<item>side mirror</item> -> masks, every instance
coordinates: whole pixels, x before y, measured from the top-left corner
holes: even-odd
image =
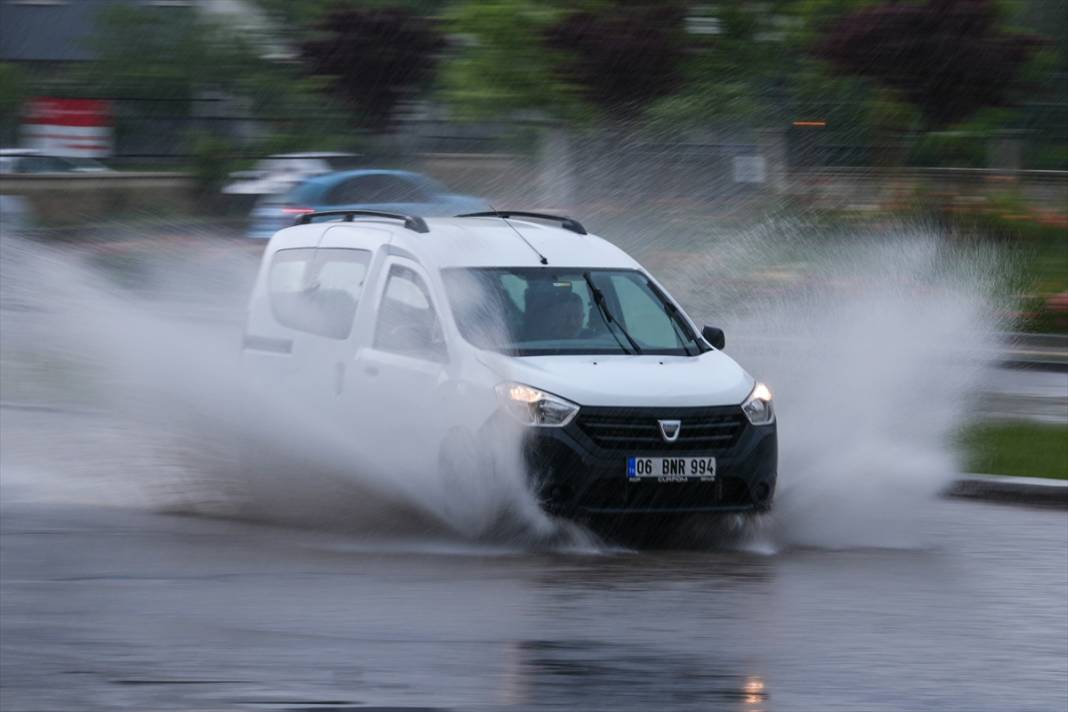
[[[723,350],[725,346],[725,335],[722,329],[710,326],[705,326],[702,330],[702,335],[705,340],[715,348],[718,350]]]

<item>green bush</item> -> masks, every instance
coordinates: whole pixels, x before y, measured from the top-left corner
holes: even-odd
[[[14,142],[20,120],[19,113],[27,91],[24,71],[18,66],[8,63],[0,63],[0,142],[5,143]]]
[[[970,234],[997,241],[1001,246],[1015,273],[1010,285],[1016,308],[1021,317],[1018,329],[1035,332],[1063,332],[1065,328],[1065,314],[1051,309],[1049,300],[1055,295],[1068,291],[1068,230],[1063,213],[1058,215],[1051,211],[1037,211],[1018,193],[1009,192],[991,196],[981,207],[971,211],[948,214],[948,224],[961,233]]]
[[[980,134],[960,132],[931,132],[922,135],[912,146],[907,159],[908,165],[926,167],[947,167],[980,168],[986,165],[988,137]]]
[[[1033,170],[1068,170],[1068,144],[1051,144],[1038,140],[1028,141],[1022,160],[1023,168]]]
[[[217,195],[233,169],[235,160],[234,146],[227,140],[214,134],[203,133],[192,136],[190,150],[192,171],[198,193],[202,196],[210,196]]]

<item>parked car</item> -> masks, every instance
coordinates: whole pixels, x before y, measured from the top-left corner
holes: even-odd
[[[546,513],[585,520],[638,514],[652,517],[762,511],[771,506],[777,478],[777,425],[770,392],[723,352],[724,332],[711,326],[700,329],[657,280],[615,245],[590,234],[574,219],[517,212],[432,218],[354,210],[340,214],[303,214],[299,225],[279,231],[267,244],[250,305],[242,351],[247,373],[261,385],[297,384],[331,423],[342,423],[348,438],[388,463],[389,476],[405,483],[419,482],[417,473],[433,472],[447,484],[503,476],[494,460],[482,454],[517,431],[529,489]]]
[[[311,176],[352,169],[359,167],[361,159],[358,154],[335,152],[305,152],[272,155],[257,162],[253,169],[230,174],[231,181],[222,190],[223,194],[257,196],[275,194],[286,191],[294,185]]]
[[[255,206],[250,217],[249,237],[266,239],[279,230],[290,225],[301,215],[318,211],[346,209],[369,209],[425,216],[434,215],[452,215],[489,209],[489,205],[480,198],[454,194],[438,181],[417,173],[395,170],[364,169],[334,173],[309,178],[282,195],[264,197]]]
[[[112,170],[94,158],[51,155],[35,149],[14,148],[0,149],[0,173],[9,174],[27,174],[50,173],[79,172],[106,172]]]

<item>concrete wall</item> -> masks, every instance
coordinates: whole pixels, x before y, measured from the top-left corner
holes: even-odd
[[[62,225],[101,221],[113,216],[128,217],[132,215],[163,215],[195,211],[193,181],[190,176],[180,173],[109,172],[105,173],[44,174],[24,175],[0,175],[0,194],[23,196],[28,201],[35,216],[43,225]]]
[[[1001,171],[986,169],[916,168],[873,170],[869,169],[823,168],[791,171],[787,181],[787,193],[813,207],[849,210],[891,210],[911,207],[922,199],[944,203],[965,202],[1006,193],[1017,193],[1026,201],[1040,207],[1063,211],[1068,204],[1068,171]]]
[[[581,215],[616,207],[657,206],[661,209],[691,210],[696,205],[715,210],[718,205],[744,206],[746,196],[768,200],[783,192],[811,207],[847,210],[890,210],[914,207],[920,200],[941,202],[966,201],[1014,191],[1036,206],[1062,211],[1068,203],[1068,172],[1037,171],[1000,172],[976,169],[901,169],[897,170],[823,169],[797,170],[787,173],[771,172],[766,184],[742,186],[731,183],[727,161],[663,160],[636,152],[630,161],[546,166],[544,161],[511,154],[425,154],[412,158],[406,165],[439,179],[455,191],[486,197],[497,208],[557,209]],[[192,177],[181,173],[116,173],[0,176],[0,194],[23,195],[43,225],[81,224],[105,221],[109,218],[161,217],[211,212],[197,206]],[[574,175],[574,188],[566,203],[558,185],[546,185],[566,175]]]

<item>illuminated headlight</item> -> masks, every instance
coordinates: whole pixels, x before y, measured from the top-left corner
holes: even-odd
[[[765,384],[758,382],[742,405],[742,409],[749,421],[754,425],[765,425],[774,422],[774,411],[772,401],[772,395],[769,388]]]
[[[557,396],[526,385],[514,383],[501,383],[496,388],[497,393],[507,411],[520,422],[527,426],[546,427],[562,427],[567,425],[579,411],[579,406]]]

